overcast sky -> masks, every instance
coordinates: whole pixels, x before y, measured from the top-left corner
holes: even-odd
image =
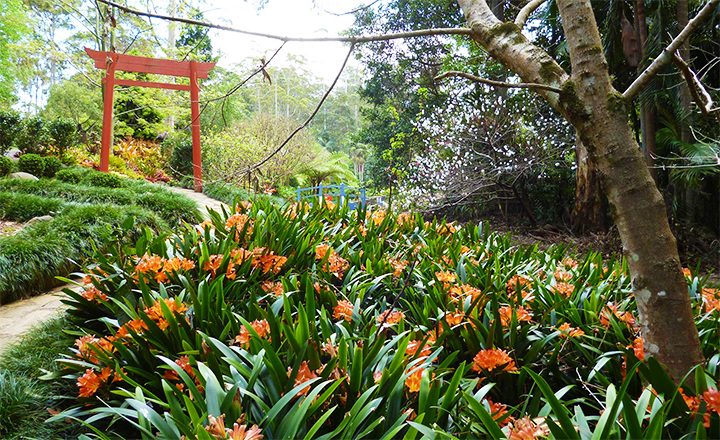
[[[348,11],[366,3],[366,1],[352,0],[268,0],[266,6],[258,10],[256,1],[232,0],[206,0],[202,8],[208,21],[225,24],[242,29],[289,36],[335,36],[348,29],[353,23],[353,15],[336,16],[326,11],[338,13]],[[347,47],[341,43],[291,43],[287,43],[276,60],[281,65],[288,54],[301,55],[307,59],[308,69],[326,82],[330,82],[337,72],[347,52]],[[212,31],[211,36],[214,48],[221,53],[219,64],[225,67],[241,62],[248,57],[259,58],[264,55],[270,56],[281,43],[274,40],[252,37],[224,31]],[[158,6],[164,2],[157,2]]]

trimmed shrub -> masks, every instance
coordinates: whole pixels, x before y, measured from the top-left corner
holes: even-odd
[[[21,155],[18,161],[18,169],[22,172],[29,173],[37,177],[43,177],[45,170],[45,162],[44,158],[37,154],[29,153]]]
[[[58,171],[62,168],[63,165],[60,159],[54,156],[47,156],[42,158],[44,162],[43,177],[54,177]]]
[[[0,156],[0,177],[3,177],[9,174],[12,170],[14,165],[12,160],[9,158],[4,156]]]
[[[61,181],[69,183],[80,183],[86,175],[86,168],[78,167],[72,167],[59,170],[55,175],[55,178]]]
[[[16,221],[26,221],[39,216],[56,214],[62,209],[65,203],[61,200],[56,198],[49,198],[27,194],[17,194],[9,192],[0,192],[0,218]]]
[[[125,186],[125,180],[118,176],[113,174],[101,172],[87,174],[83,180],[83,182],[89,185],[93,186],[109,188],[120,188]]]

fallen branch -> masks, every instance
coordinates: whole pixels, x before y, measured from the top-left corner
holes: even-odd
[[[260,32],[245,30],[229,26],[203,21],[141,11],[122,5],[110,0],[96,0],[130,14],[171,21],[243,34],[246,35],[278,40],[285,42],[295,41],[296,42],[345,42],[354,44],[377,41],[385,41],[398,39],[440,35],[471,35],[471,30],[467,28],[445,28],[427,29],[403,32],[362,36],[307,37],[285,36]]]
[[[502,88],[511,88],[534,89],[545,90],[557,93],[563,91],[559,88],[544,84],[534,83],[512,83],[497,81],[479,77],[469,73],[460,71],[447,71],[435,77],[436,82],[437,81],[451,77],[461,77],[476,82]]]
[[[720,6],[720,0],[708,0],[708,1],[693,19],[692,19],[663,51],[634,81],[623,93],[623,97],[627,100],[634,98],[666,64],[672,61],[673,55],[689,37],[714,11],[719,4]]]
[[[712,109],[714,103],[711,96],[697,76],[691,69],[687,62],[685,62],[677,51],[673,54],[673,62],[678,68],[688,86],[690,93],[703,114],[708,115],[715,112],[720,111],[720,107]]]

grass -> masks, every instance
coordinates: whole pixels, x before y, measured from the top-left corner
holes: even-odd
[[[12,236],[0,237],[0,304],[31,295],[59,284],[55,276],[66,275],[97,249],[103,251],[108,243],[119,240],[134,240],[146,226],[158,233],[182,222],[195,222],[201,218],[195,202],[156,185],[82,168],[70,168],[60,171],[60,177],[65,180],[43,179],[36,181],[16,179],[0,179],[0,218],[21,222],[45,215],[54,216],[51,220],[33,223]]]
[[[145,226],[157,231],[166,230],[167,226],[164,221],[150,211],[135,206],[123,207],[112,205],[93,204],[68,207],[50,221],[38,222],[23,229],[15,235],[0,238],[0,304],[5,303],[40,292],[59,284],[54,276],[67,274],[94,252],[94,246],[101,250],[109,243],[119,239],[135,239]]]
[[[33,328],[23,337],[0,354],[0,437],[6,440],[25,439],[77,438],[76,427],[63,423],[48,424],[44,422],[50,414],[48,410],[61,407],[64,395],[71,391],[72,385],[58,381],[40,380],[40,376],[58,374],[60,369],[54,359],[73,341],[73,337],[65,332],[72,326],[71,322],[63,315]]]
[[[66,202],[126,205],[137,205],[157,213],[170,225],[175,225],[181,222],[194,222],[201,218],[196,203],[180,195],[158,186],[146,182],[120,178],[116,176],[108,175],[121,181],[123,186],[119,187],[92,186],[84,180],[78,183],[69,183],[54,179],[41,179],[36,181],[17,179],[0,179],[0,191],[26,195],[60,199]],[[92,170],[80,170],[91,176],[106,175]],[[97,176],[87,182],[98,182]]]
[[[232,205],[240,201],[251,200],[264,200],[279,206],[284,206],[288,201],[280,197],[266,194],[254,193],[227,183],[220,183],[213,182],[203,185],[203,192],[210,197],[223,202],[229,205]]]

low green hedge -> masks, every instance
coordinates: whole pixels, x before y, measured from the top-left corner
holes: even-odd
[[[229,205],[232,205],[240,201],[247,200],[256,200],[254,199],[266,200],[277,206],[283,206],[288,202],[280,197],[264,194],[256,194],[235,186],[225,183],[209,183],[204,185],[203,186],[203,193],[210,197],[223,202]]]
[[[170,224],[176,224],[182,221],[193,223],[199,221],[201,217],[195,202],[181,195],[173,193],[161,187],[140,181],[125,180],[127,188],[109,188],[75,184],[53,179],[42,179],[37,181],[18,179],[0,179],[0,191],[28,194],[52,198],[59,198],[68,202],[87,203],[103,203],[121,205],[137,205],[151,210],[155,212]]]
[[[36,223],[11,236],[0,238],[0,304],[12,301],[52,287],[58,284],[54,276],[67,274],[75,267],[74,261],[79,262],[92,254],[94,245],[101,250],[116,239],[129,240],[136,238],[144,226],[159,231],[167,229],[165,222],[157,215],[145,209],[135,206],[122,207],[104,204],[88,205],[67,207],[62,213],[51,220]],[[124,230],[123,226],[129,217],[134,217],[134,226],[129,230]]]
[[[19,194],[8,192],[0,192],[0,218],[8,220],[24,222],[38,216],[49,215],[54,215],[60,212],[66,203],[62,200],[57,198],[49,198],[28,194]]]

